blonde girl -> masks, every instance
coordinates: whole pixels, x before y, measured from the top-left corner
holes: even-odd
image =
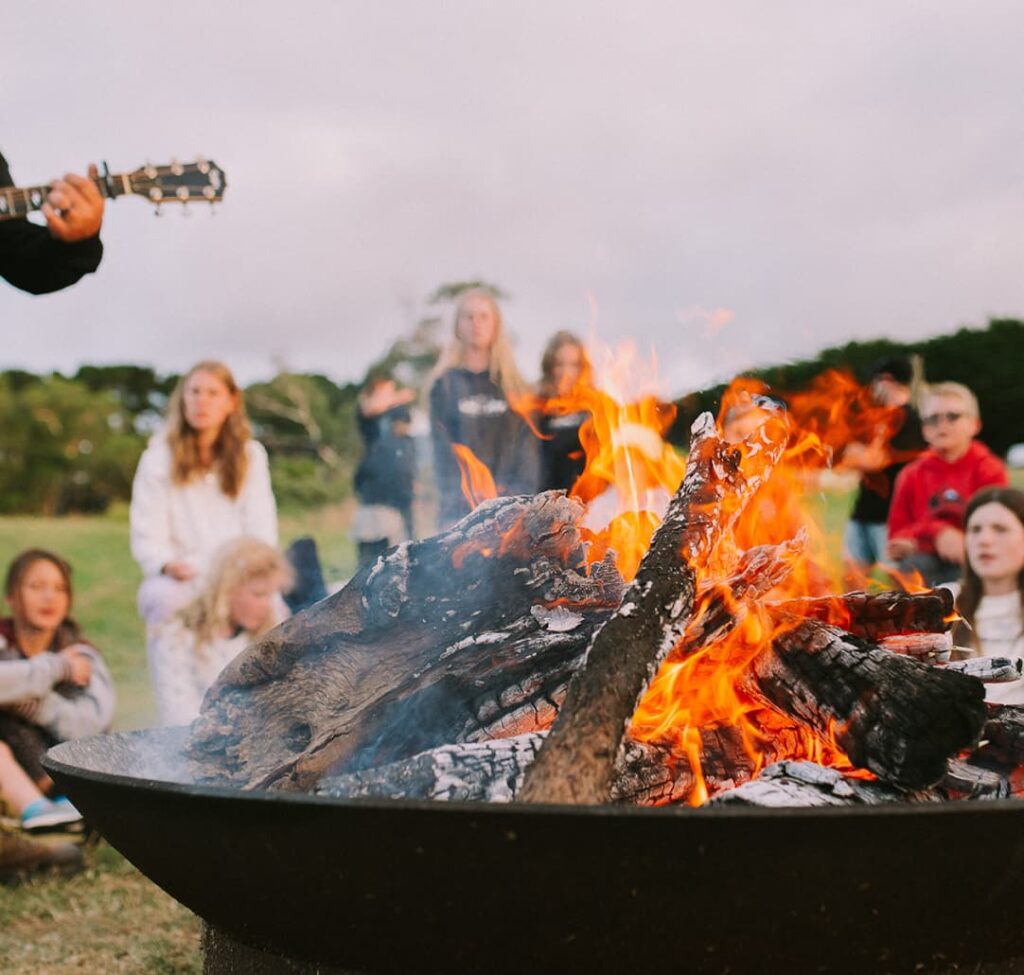
[[[182,378],[169,401],[164,429],[152,438],[139,463],[133,486],[130,512],[131,550],[145,577],[139,592],[139,611],[149,625],[168,618],[195,596],[216,550],[229,540],[243,536],[256,537],[277,546],[276,506],[271,489],[266,451],[251,436],[241,391],[229,369],[221,362],[205,361],[196,365]]]
[[[538,489],[539,457],[537,441],[516,408],[525,411],[529,389],[517,369],[505,332],[499,307],[488,290],[475,289],[462,294],[455,313],[452,341],[440,357],[433,373],[429,397],[434,449],[435,473],[439,496],[439,523],[445,528],[470,510],[470,503],[463,495],[459,468],[452,448],[455,443],[465,447],[490,470],[498,495],[532,493]]]
[[[216,556],[203,587],[192,601],[166,621],[156,626],[149,647],[149,666],[162,725],[187,724],[198,715],[203,696],[223,668],[236,656],[287,616],[281,594],[294,582],[291,568],[279,550],[258,539],[240,538],[228,543]]]

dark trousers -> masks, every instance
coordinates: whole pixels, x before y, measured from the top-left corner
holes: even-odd
[[[40,727],[14,714],[0,710],[0,739],[8,745],[18,763],[34,782],[50,777],[41,764],[41,759],[47,750],[59,742]]]

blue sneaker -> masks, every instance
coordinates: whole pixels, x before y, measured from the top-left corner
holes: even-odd
[[[53,800],[43,797],[29,804],[23,811],[20,818],[22,828],[28,831],[43,831],[60,827],[68,828],[83,821],[80,813],[66,797],[58,797]]]

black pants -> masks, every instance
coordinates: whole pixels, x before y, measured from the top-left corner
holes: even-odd
[[[41,764],[41,758],[49,748],[59,742],[38,726],[14,714],[0,710],[0,739],[8,745],[18,763],[35,783],[49,776]]]

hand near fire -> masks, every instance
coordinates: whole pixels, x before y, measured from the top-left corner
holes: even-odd
[[[889,539],[886,548],[886,556],[891,561],[898,562],[907,557],[913,554],[917,551],[917,546],[914,540],[910,538],[899,537]]]
[[[100,230],[104,208],[104,199],[93,181],[98,175],[97,167],[92,163],[88,168],[89,179],[77,174],[66,174],[64,178],[55,180],[51,185],[47,200],[41,208],[51,235],[56,239],[66,243],[75,243],[95,236]]]
[[[162,574],[178,581],[187,581],[195,577],[197,573],[195,568],[185,561],[176,560],[166,563],[161,570]]]
[[[939,531],[935,538],[935,545],[938,556],[945,561],[963,565],[965,560],[964,533],[955,528],[950,526]]]
[[[61,655],[69,662],[70,666],[69,682],[80,687],[85,687],[89,684],[92,674],[92,665],[90,657],[84,652],[84,646],[80,644],[74,644],[60,651]]]
[[[865,472],[872,472],[884,469],[888,464],[890,460],[888,447],[884,436],[880,435],[869,443],[857,442],[851,442],[845,449],[842,456],[842,466]]]

